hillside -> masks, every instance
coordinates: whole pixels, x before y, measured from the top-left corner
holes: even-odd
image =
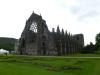
[[[10,50],[8,51],[14,50],[14,46],[16,41],[18,40],[14,38],[1,37],[0,38],[0,49],[3,48],[1,49]]]

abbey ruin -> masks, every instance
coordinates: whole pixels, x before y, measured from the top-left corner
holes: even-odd
[[[20,38],[19,39],[16,44],[16,53],[22,55],[60,55],[71,54],[80,52],[80,49],[81,51],[84,45],[84,38],[83,34],[72,35],[68,33],[67,34],[67,30],[65,33],[63,29],[61,30],[60,30],[58,25],[57,29],[56,31],[53,27],[52,32],[50,32],[47,25],[45,20],[42,19],[42,16],[37,14],[33,12],[32,14],[26,22],[26,25],[22,33]]]

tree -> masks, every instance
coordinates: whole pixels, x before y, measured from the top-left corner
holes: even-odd
[[[99,32],[96,36],[95,41],[96,39],[96,49],[99,50],[100,48],[100,34]]]
[[[95,53],[96,50],[94,49],[96,48],[94,44],[91,42],[89,43],[91,44],[86,45],[81,52],[81,53],[86,54],[91,53]]]

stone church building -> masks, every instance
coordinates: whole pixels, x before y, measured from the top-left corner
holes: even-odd
[[[15,47],[16,51],[17,54],[24,55],[60,55],[71,54],[80,52],[80,49],[81,51],[84,45],[84,38],[83,34],[72,35],[69,33],[66,32],[68,31],[64,32],[63,28],[60,32],[59,26],[58,25],[56,32],[54,28],[53,28],[51,32],[49,30],[45,20],[42,19],[42,16],[37,14],[33,12],[29,18],[26,22],[26,24],[24,29],[22,33],[20,38],[18,40]]]

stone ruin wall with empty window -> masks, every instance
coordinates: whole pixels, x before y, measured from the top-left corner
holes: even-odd
[[[54,28],[53,27],[52,32],[49,31],[45,20],[43,20],[41,15],[37,15],[37,14],[33,12],[32,14],[26,22],[25,28],[24,29],[22,33],[20,38],[19,39],[16,43],[15,50],[16,48],[16,53],[22,55],[63,55],[76,53],[81,52],[79,51],[83,48],[84,44],[84,38],[83,34],[71,35],[66,32],[64,32],[63,28],[61,32],[58,26],[56,32]]]

